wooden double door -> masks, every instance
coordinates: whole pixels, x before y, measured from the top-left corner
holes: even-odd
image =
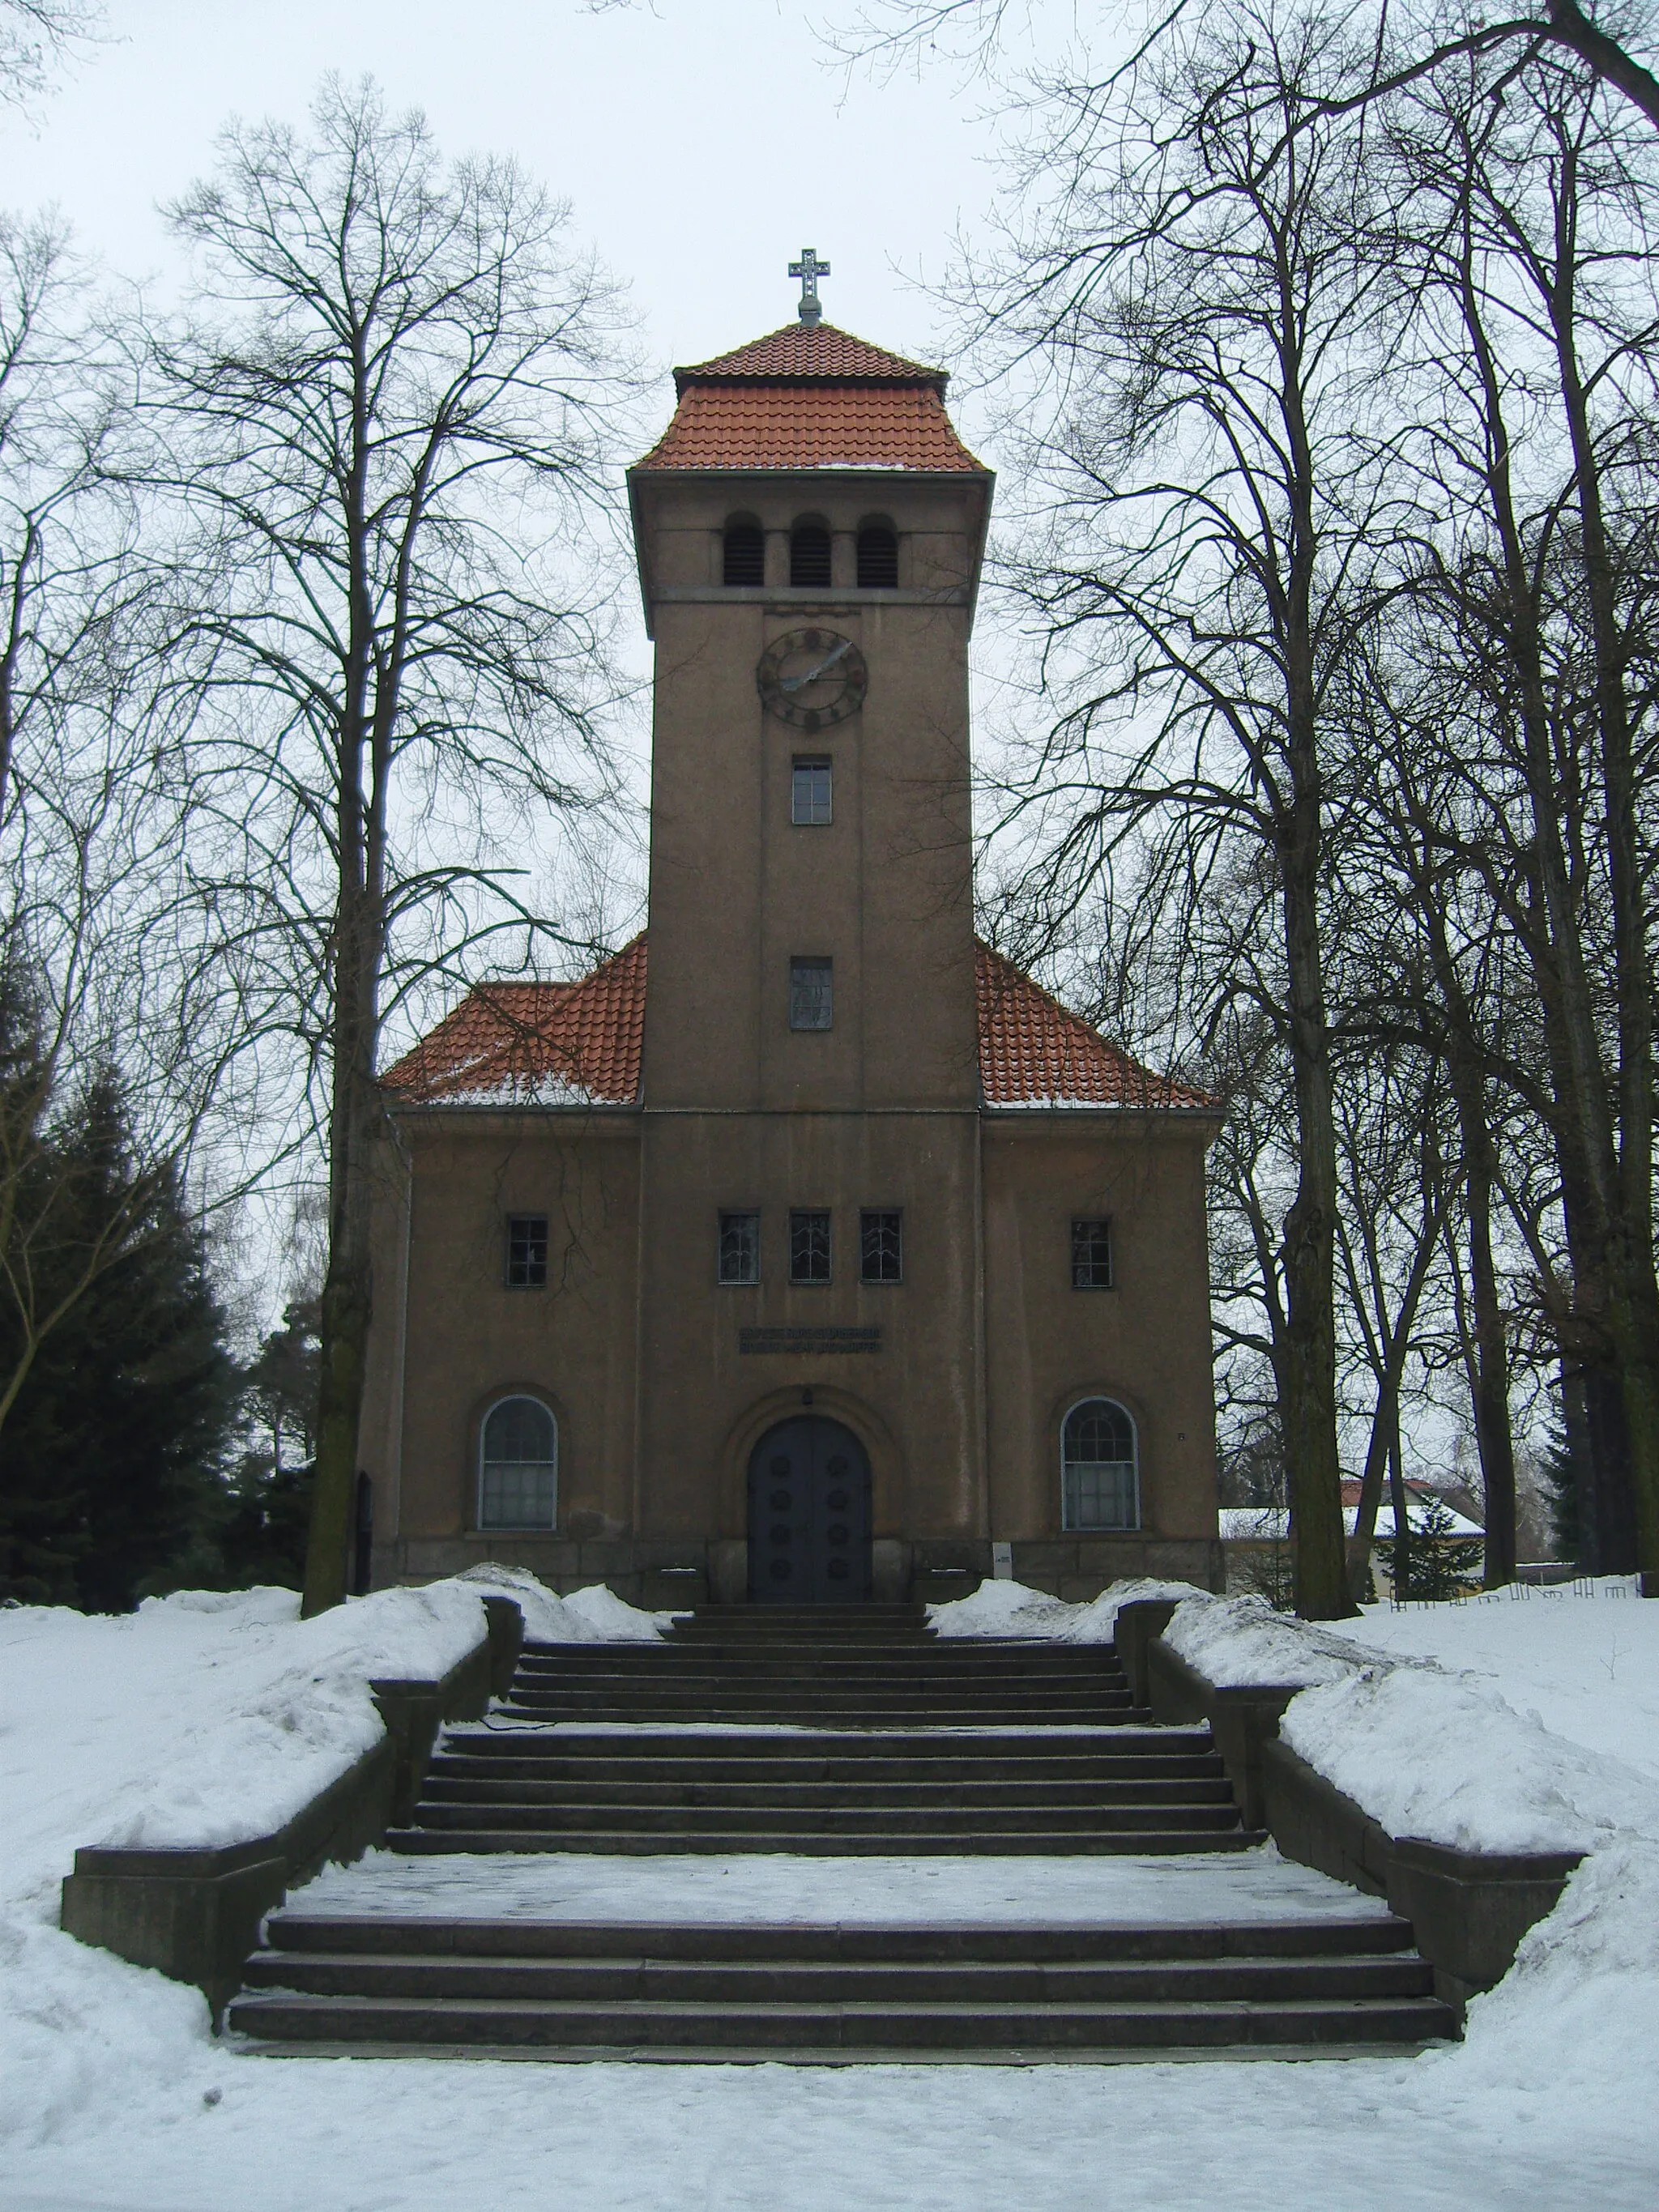
[[[793,1604],[860,1602],[871,1595],[872,1476],[869,1458],[859,1439],[844,1425],[824,1416],[804,1414],[783,1421],[764,1434],[751,1453],[748,1479],[749,1589],[753,1602]]]

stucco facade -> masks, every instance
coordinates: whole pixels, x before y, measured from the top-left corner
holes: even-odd
[[[602,1578],[637,1601],[787,1597],[823,1534],[790,1522],[787,1462],[765,1443],[814,1426],[831,1455],[830,1596],[950,1595],[970,1586],[1006,1543],[1019,1578],[1080,1595],[1127,1571],[1218,1577],[1202,1172],[1215,1119],[1206,1101],[1146,1074],[974,942],[967,651],[992,482],[949,431],[940,379],[823,328],[683,373],[676,423],[630,480],[641,577],[656,654],[648,937],[583,985],[480,992],[386,1079],[392,1115],[379,1186],[374,1325],[362,1464],[374,1486],[376,1580],[419,1579],[487,1557],[526,1564],[561,1587]],[[1061,1436],[1073,1407],[1105,1398],[1133,1419],[1139,1496],[1112,1528],[1064,1527]],[[487,1526],[484,1424],[511,1397],[544,1407],[557,1425],[550,1526]],[[901,1279],[868,1282],[860,1220],[868,1209],[902,1220]],[[1109,1222],[1112,1286],[1074,1288],[1073,1225]],[[792,963],[808,959],[834,981],[828,1026],[793,1026]],[[524,1219],[546,1222],[544,1282],[508,1285],[503,1240]],[[828,1215],[827,1280],[800,1281],[792,1216]],[[750,1218],[754,1280],[720,1280],[720,1221]],[[803,755],[833,781],[829,820],[795,818]],[[804,529],[830,552],[828,580],[791,584]],[[731,582],[732,531],[746,532],[759,580]],[[860,586],[860,544],[884,547],[880,581]],[[784,678],[757,683],[769,647]]]

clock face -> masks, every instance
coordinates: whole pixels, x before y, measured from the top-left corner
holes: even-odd
[[[811,733],[841,722],[860,708],[868,686],[867,667],[862,653],[851,640],[829,629],[806,629],[790,632],[775,640],[763,655],[757,670],[757,688],[768,710],[792,726]]]

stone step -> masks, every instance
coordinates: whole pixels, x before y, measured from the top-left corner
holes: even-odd
[[[678,1655],[670,1654],[624,1663],[597,1657],[566,1661],[535,1660],[520,1663],[519,1680],[539,1683],[601,1680],[636,1683],[665,1680],[690,1684],[719,1681],[743,1683],[775,1680],[794,1682],[831,1682],[848,1688],[877,1688],[891,1682],[915,1688],[933,1686],[982,1688],[995,1684],[1072,1686],[1123,1686],[1127,1679],[1121,1668],[1097,1663],[1023,1666],[1012,1661],[945,1666],[928,1660],[815,1661],[740,1659],[674,1662]]]
[[[591,1921],[369,1912],[323,1914],[289,1905],[270,1915],[265,1925],[270,1946],[283,1952],[560,1959],[624,1958],[688,1961],[949,1963],[967,1960],[1027,1965],[1229,1958],[1291,1958],[1395,1955],[1413,1950],[1412,1923],[1389,1913],[1231,1922],[1199,1919],[1152,1922],[926,1922]]]
[[[454,1772],[447,1761],[429,1769],[422,1789],[422,1804],[629,1805],[663,1807],[842,1807],[848,1802],[848,1785],[840,1780],[716,1779],[702,1776],[666,1779],[625,1775],[620,1778],[529,1778],[517,1772],[493,1776]],[[1015,1808],[1030,1804],[1086,1807],[1170,1802],[1233,1805],[1231,1786],[1224,1776],[1186,1779],[1174,1787],[1168,1778],[1012,1780],[994,1778],[860,1781],[858,1794],[860,1807]]]
[[[904,1715],[902,1711],[861,1716],[806,1707],[776,1709],[727,1705],[683,1712],[653,1708],[643,1711],[619,1703],[615,1707],[522,1707],[516,1705],[500,1708],[497,1717],[509,1727],[559,1730],[567,1745],[574,1732],[645,1734],[675,1727],[690,1733],[707,1728],[732,1729],[732,1741],[761,1740],[777,1735],[817,1737],[878,1732],[890,1743],[912,1736],[949,1734],[962,1746],[982,1733],[1043,1732],[1052,1740],[1098,1723],[1099,1714],[1081,1720],[1066,1715],[1025,1717],[997,1708],[978,1721],[969,1712]]]
[[[537,1830],[551,1833],[617,1826],[693,1836],[711,1830],[769,1835],[784,1832],[856,1835],[878,1831],[895,1835],[953,1835],[992,1827],[1006,1832],[1036,1829],[1049,1832],[1227,1829],[1237,1826],[1238,1810],[1231,1798],[1214,1803],[1163,1800],[1138,1804],[1100,1802],[1069,1806],[1045,1800],[1009,1807],[848,1803],[843,1792],[811,1804],[631,1804],[611,1801],[558,1803],[421,1798],[415,1816],[419,1826],[437,1832],[460,1827]]]
[[[240,1997],[232,2006],[228,2023],[239,2033],[276,2039],[514,2046],[562,2043],[612,2050],[653,2045],[801,2051],[894,2046],[943,2051],[981,2047],[1059,2046],[1074,2049],[1225,2048],[1230,2045],[1417,2042],[1450,2033],[1452,2015],[1431,1996],[1227,2002],[1221,1999],[1093,2004],[870,2002],[817,2005],[647,2002],[609,2005],[574,2001],[272,1995]]]
[[[1078,1760],[1142,1762],[1216,1757],[1208,1729],[1066,1726],[1051,1732],[981,1730],[757,1729],[731,1732],[690,1728],[607,1729],[559,1729],[543,1723],[460,1725],[444,1731],[445,1752],[538,1761],[571,1758],[702,1759],[815,1759],[864,1770],[895,1762],[931,1767],[932,1762],[969,1763],[976,1771],[985,1761]]]
[[[488,1958],[273,1950],[255,1953],[246,1966],[249,1989],[343,1996],[719,2003],[725,2006],[884,2004],[1081,2006],[1157,2002],[1327,2000],[1432,1996],[1433,1970],[1416,1954],[1291,1959],[1241,1955],[1222,1959],[1100,1962],[1018,1962],[969,1960],[939,1963],[661,1960],[626,1956],[556,1960],[506,1956]]]
[[[453,1828],[422,1826],[387,1831],[386,1849],[413,1856],[504,1853],[558,1853],[714,1856],[757,1853],[788,1856],[1156,1856],[1245,1850],[1267,1840],[1264,1832],[1189,1825],[1175,1808],[1178,1825],[1165,1831],[1015,1827],[981,1822],[959,1825],[942,1833],[888,1827],[874,1832],[793,1828],[648,1829],[622,1822],[611,1828],[531,1829],[493,1825]]]
[[[571,1755],[568,1738],[556,1738],[544,1757],[441,1751],[428,1771],[428,1789],[441,1781],[445,1795],[452,1780],[512,1783],[535,1794],[544,1783],[592,1784],[751,1784],[770,1790],[810,1784],[878,1790],[898,1785],[948,1788],[963,1784],[1024,1787],[1048,1784],[1061,1787],[1152,1784],[1173,1788],[1204,1783],[1225,1787],[1223,1765],[1217,1754],[1172,1758],[1083,1756],[988,1759],[942,1756],[921,1761],[901,1757],[855,1759],[792,1757],[782,1750],[770,1757],[625,1755]]]
[[[878,1726],[896,1715],[915,1716],[920,1723],[948,1728],[963,1715],[972,1725],[983,1715],[986,1725],[1127,1723],[1133,1709],[1127,1694],[1111,1693],[1059,1697],[999,1695],[984,1700],[964,1698],[848,1697],[837,1692],[774,1693],[713,1689],[702,1694],[641,1690],[529,1692],[516,1687],[500,1711],[508,1715],[564,1717],[627,1711],[642,1720],[732,1717],[752,1714],[779,1718],[805,1713]],[[1012,1723],[999,1721],[997,1716],[1015,1716]]]

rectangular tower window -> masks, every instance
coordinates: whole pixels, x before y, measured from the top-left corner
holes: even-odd
[[[830,1213],[826,1210],[792,1210],[790,1216],[790,1280],[795,1284],[828,1284],[831,1279]]]
[[[832,763],[829,758],[797,757],[793,763],[791,823],[799,826],[829,826],[832,821]]]
[[[1109,1289],[1114,1286],[1110,1226],[1109,1219],[1073,1219],[1072,1225],[1072,1285],[1078,1290]]]
[[[829,1030],[833,1025],[833,962],[828,958],[796,957],[790,961],[789,1026],[797,1030]]]
[[[860,1214],[861,1280],[866,1283],[897,1283],[902,1279],[902,1211],[896,1209],[865,1209]]]
[[[547,1281],[548,1243],[548,1216],[515,1216],[508,1218],[506,1279],[508,1288],[544,1287]]]
[[[718,1263],[718,1280],[723,1284],[757,1284],[760,1279],[760,1214],[756,1211],[720,1212]]]

